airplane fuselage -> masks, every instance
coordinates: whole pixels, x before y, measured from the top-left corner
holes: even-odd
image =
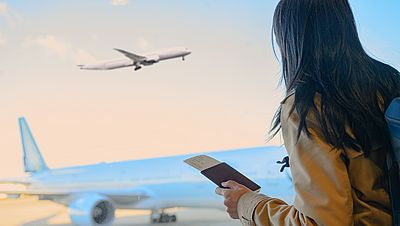
[[[172,207],[198,207],[223,208],[221,198],[214,193],[215,185],[198,172],[183,162],[184,159],[191,157],[191,155],[178,156],[109,163],[103,163],[92,165],[59,169],[54,169],[37,174],[32,177],[33,182],[30,188],[40,190],[44,188],[56,191],[60,189],[81,192],[83,188],[89,191],[96,191],[101,194],[102,190],[109,192],[113,190],[125,190],[129,195],[129,188],[135,189],[135,193],[142,188],[144,193],[151,192],[151,198],[145,199],[138,202],[130,202],[128,197],[115,200],[116,208],[153,209],[160,209]],[[207,153],[207,155],[228,163],[253,180],[261,186],[263,192],[290,202],[293,194],[291,182],[286,174],[279,171],[280,166],[275,163],[285,155],[285,149],[276,147],[261,147],[239,150]]]
[[[161,61],[176,58],[182,58],[184,61],[184,57],[190,54],[191,52],[190,50],[184,47],[175,47],[177,48],[172,48],[152,53],[147,54],[143,56],[136,55],[123,50],[115,49],[121,52],[127,56],[128,58],[113,60],[95,64],[87,65],[78,65],[81,69],[92,70],[111,70],[115,69],[120,68],[135,66],[135,70],[141,69],[141,65],[148,66]]]

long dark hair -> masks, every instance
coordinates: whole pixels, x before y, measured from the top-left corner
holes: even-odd
[[[281,0],[276,7],[273,22],[273,33],[280,50],[282,69],[282,76],[287,93],[295,91],[295,98],[293,108],[299,115],[299,137],[302,130],[310,137],[306,118],[310,111],[314,112],[321,130],[323,138],[334,148],[342,149],[349,148],[362,152],[368,157],[374,143],[389,145],[387,127],[384,117],[384,112],[392,99],[400,94],[400,73],[392,67],[376,60],[367,55],[360,42],[351,8],[347,0]],[[280,130],[280,109],[278,109],[273,121],[271,132],[274,136]],[[320,109],[315,106],[314,97],[317,93],[321,96]]]

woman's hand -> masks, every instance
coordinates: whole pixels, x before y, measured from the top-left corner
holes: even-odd
[[[217,187],[215,191],[218,195],[224,196],[224,204],[227,208],[226,212],[227,211],[231,218],[235,219],[239,218],[237,209],[237,205],[239,200],[242,195],[248,192],[251,192],[251,190],[243,185],[236,182],[237,181],[230,180],[222,183],[221,182],[222,186],[227,187],[227,189]]]

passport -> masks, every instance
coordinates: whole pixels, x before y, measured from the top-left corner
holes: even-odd
[[[225,162],[221,162],[209,156],[205,155],[198,155],[185,160],[184,162],[199,170],[202,174],[213,182],[218,186],[222,188],[226,188],[221,183],[229,180],[233,180],[245,186],[253,191],[259,191],[261,187],[244,175],[233,168]]]

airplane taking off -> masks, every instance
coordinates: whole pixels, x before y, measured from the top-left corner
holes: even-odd
[[[181,57],[184,61],[186,56],[192,52],[188,48],[182,47],[176,47],[144,55],[139,55],[120,49],[115,48],[114,50],[118,51],[130,59],[122,59],[105,62],[96,64],[88,65],[78,65],[79,69],[94,70],[110,70],[119,68],[135,66],[134,71],[141,69],[143,64],[145,66],[151,65],[160,61]]]
[[[225,210],[222,197],[215,194],[215,185],[190,166],[182,161],[197,154],[193,154],[109,163],[102,163],[91,165],[52,169],[47,166],[24,118],[20,118],[19,122],[23,151],[23,159],[25,171],[30,174],[25,177],[2,179],[0,183],[25,185],[25,190],[5,191],[0,192],[14,198],[23,195],[36,195],[41,200],[50,200],[64,205],[68,208],[70,218],[73,224],[81,226],[96,226],[113,225],[115,209],[143,209],[152,211],[150,217],[151,223],[176,222],[176,215],[165,214],[164,209],[177,207],[200,208],[213,208]],[[281,199],[289,203],[293,203],[294,191],[289,175],[279,172],[281,166],[276,164],[276,160],[281,160],[286,153],[283,147],[258,147],[206,153],[207,155],[229,164],[261,186],[262,192]]]

